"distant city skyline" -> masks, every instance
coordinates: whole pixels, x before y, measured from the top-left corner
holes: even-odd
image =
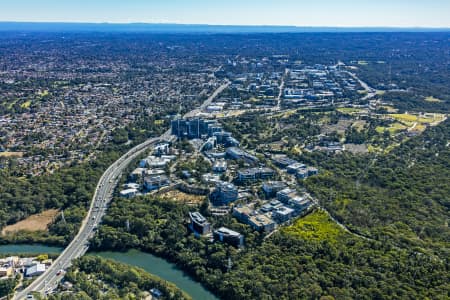
[[[347,27],[413,27],[450,28],[450,1],[444,0],[427,1],[423,0],[380,0],[376,1],[362,0],[342,0],[338,1],[326,0],[307,1],[301,0],[229,0],[225,1],[207,0],[126,0],[80,0],[74,1],[52,0],[1,0],[0,21],[35,22],[42,22],[145,23],[204,24],[215,25],[269,25]]]

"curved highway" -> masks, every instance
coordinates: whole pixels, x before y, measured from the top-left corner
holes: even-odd
[[[102,175],[96,187],[92,201],[86,217],[82,223],[78,233],[72,241],[48,269],[25,289],[16,293],[14,299],[25,299],[27,295],[33,292],[37,292],[44,294],[55,289],[63,276],[61,271],[66,269],[71,266],[71,261],[84,255],[89,247],[89,240],[94,234],[99,222],[105,214],[109,203],[113,197],[113,192],[122,173],[131,162],[133,160],[159,141],[171,139],[170,130],[169,130],[159,137],[150,139],[136,146],[130,150],[113,163]],[[231,83],[227,81],[223,84],[199,107],[185,114],[185,117],[192,117],[205,107]]]

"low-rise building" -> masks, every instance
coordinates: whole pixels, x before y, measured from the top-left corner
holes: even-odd
[[[140,168],[147,168],[145,167],[156,169],[163,169],[170,161],[174,159],[174,157],[172,156],[162,155],[161,157],[151,156],[148,157],[140,161],[140,165],[139,163]]]
[[[281,190],[285,188],[286,188],[287,185],[283,182],[279,181],[271,181],[263,183],[262,188],[262,189],[267,197],[272,197],[276,196],[276,193]]]
[[[278,200],[282,202],[287,204],[289,201],[289,200],[298,195],[296,191],[296,190],[290,188],[286,188],[278,192],[277,193],[276,195]]]
[[[138,190],[136,189],[126,189],[121,191],[120,192],[120,196],[126,198],[130,198],[135,197],[138,192]]]
[[[296,171],[296,177],[302,179],[306,179],[308,176],[308,170],[305,168],[301,169],[300,169]]]
[[[292,165],[296,163],[299,163],[295,160],[291,159],[285,155],[274,155],[272,158],[272,159],[277,166],[282,168],[286,168],[287,166]]]
[[[14,271],[12,266],[7,266],[5,267],[0,267],[0,277],[8,277],[13,275]]]
[[[144,181],[144,187],[149,191],[156,190],[162,187],[167,186],[170,184],[169,178],[165,175],[159,175],[155,176],[150,176],[145,178]]]
[[[144,177],[147,170],[148,169],[144,168],[138,167],[140,168],[137,168],[131,172],[130,177],[131,180],[136,181]]]
[[[227,169],[227,162],[224,160],[218,160],[214,162],[213,169],[214,172],[221,173],[225,172]]]
[[[248,153],[237,147],[231,147],[226,150],[226,153],[229,158],[238,160],[240,159],[244,160],[249,163],[254,164],[258,162],[259,161],[258,158]]]
[[[284,205],[279,201],[275,199],[263,205],[260,209],[261,211],[266,213],[267,212],[273,211]]]
[[[247,206],[237,206],[239,207],[235,207],[234,206],[232,215],[238,219],[240,221],[248,224],[248,222],[251,216],[255,215],[255,214],[254,210],[251,207]]]
[[[236,187],[231,183],[225,182],[219,182],[216,186],[216,187],[214,191],[210,196],[211,201],[215,206],[227,205],[231,202],[237,200],[238,196],[238,191]]]
[[[189,228],[197,235],[203,235],[207,234],[211,232],[211,227],[210,223],[206,220],[206,218],[202,216],[199,212],[191,212],[189,213],[190,221]]]
[[[128,183],[123,185],[124,189],[137,189],[135,190],[139,189],[140,185],[139,187],[139,184],[135,183]]]
[[[215,149],[217,145],[217,139],[214,135],[213,137],[209,137],[205,143],[201,146],[201,151],[209,151]]]
[[[25,276],[30,277],[38,276],[44,273],[46,269],[46,268],[45,264],[38,263],[34,265],[33,265],[26,269],[25,274]]]
[[[156,155],[160,155],[169,154],[170,150],[169,152],[170,147],[169,143],[163,143],[156,145],[154,148],[154,152]]]
[[[244,236],[241,234],[237,232],[224,227],[221,227],[213,232],[213,234],[214,240],[218,240],[218,241],[230,244],[236,247],[242,247],[244,243]]]
[[[27,257],[23,258],[20,258],[18,264],[18,266],[22,267],[26,267],[26,268],[36,264],[37,263],[34,257]]]
[[[312,202],[308,199],[305,197],[299,196],[295,196],[290,199],[289,200],[289,205],[294,208],[299,212],[300,212],[308,208],[312,205]]]
[[[231,147],[226,150],[226,153],[230,158],[235,159],[243,159],[245,154],[245,153],[242,149],[235,147]]]
[[[226,147],[239,147],[240,145],[239,141],[233,137],[228,137],[225,139],[225,143],[224,143]]]
[[[306,169],[306,165],[297,162],[297,163],[292,164],[286,167],[287,172],[291,174],[296,174],[299,170],[304,169]]]
[[[152,288],[150,291],[152,298],[159,299],[163,296],[163,294],[160,290],[156,288]]]
[[[204,183],[211,184],[216,184],[220,182],[221,182],[220,177],[220,176],[216,174],[207,173],[202,175],[202,180]]]
[[[265,232],[267,233],[272,231],[275,229],[276,225],[272,218],[268,217],[269,216],[262,214],[258,214],[260,215],[250,216],[250,217],[248,221],[248,224],[253,228],[258,231]]]
[[[272,215],[275,220],[280,223],[286,222],[287,221],[291,219],[294,215],[294,209],[284,206],[282,206],[273,211]]]
[[[259,167],[261,168],[252,168],[241,170],[238,171],[237,177],[240,182],[251,181],[261,179],[266,179],[274,176],[275,175],[275,171],[269,168],[263,167]]]
[[[297,178],[304,179],[308,178],[310,176],[317,175],[318,173],[318,169],[314,167],[307,167],[297,170],[296,175]]]
[[[314,167],[308,167],[307,169],[308,173],[308,177],[309,176],[317,175],[318,173],[318,169]]]

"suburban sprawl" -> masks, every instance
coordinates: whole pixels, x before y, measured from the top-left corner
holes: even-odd
[[[448,115],[450,106],[448,33],[406,33],[228,34],[74,33],[3,33],[0,38],[0,243],[18,245],[44,244],[66,249],[59,254],[6,253],[0,257],[0,295],[23,299],[218,299],[429,299],[449,298],[449,179],[450,136]],[[191,288],[173,283],[163,272],[157,277],[154,265],[144,271],[133,258],[126,264],[101,256],[117,252],[131,257],[130,250],[156,257],[200,287]]]

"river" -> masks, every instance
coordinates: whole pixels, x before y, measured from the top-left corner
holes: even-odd
[[[208,291],[199,283],[195,281],[182,271],[177,268],[175,264],[170,263],[163,259],[150,254],[135,250],[130,250],[127,252],[92,252],[87,255],[94,255],[130,265],[139,267],[152,274],[156,275],[165,280],[174,283],[178,287],[190,295],[193,299],[204,300],[218,300],[218,298]],[[32,245],[22,245],[0,245],[0,254],[19,254],[23,253],[32,254],[38,254],[51,253],[56,254],[61,252],[62,248],[36,244]]]

